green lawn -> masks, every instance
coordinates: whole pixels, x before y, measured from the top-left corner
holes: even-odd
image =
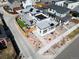
[[[25,22],[20,19],[18,19],[17,22],[19,25],[19,26],[23,28],[24,27],[26,27],[25,23],[24,25]]]
[[[68,37],[72,39],[73,38],[78,34],[79,34],[79,28],[75,30],[68,35]]]

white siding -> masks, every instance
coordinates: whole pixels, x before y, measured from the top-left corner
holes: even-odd
[[[59,6],[62,6],[63,8],[64,4],[65,1],[60,1],[55,3],[55,4]]]
[[[51,9],[51,12],[49,7],[48,12],[49,12],[53,14],[57,13],[56,12],[55,10]]]
[[[66,15],[66,13],[62,14],[56,12],[56,15],[60,17],[65,17]]]
[[[77,6],[79,5],[79,2],[74,2],[76,3],[72,3],[68,4],[68,8],[73,9]]]
[[[37,27],[37,33],[41,36],[43,36],[52,32],[55,31],[56,28],[54,28],[50,30],[50,28],[46,28],[47,30],[47,32],[45,33],[42,32],[46,29],[44,29],[42,30]],[[41,30],[41,34],[40,32]]]

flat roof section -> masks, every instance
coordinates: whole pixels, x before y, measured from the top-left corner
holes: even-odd
[[[37,27],[41,29],[42,30],[47,28],[50,27],[54,26],[58,24],[59,23],[54,20],[50,20],[50,17],[49,20],[44,20],[36,23]]]

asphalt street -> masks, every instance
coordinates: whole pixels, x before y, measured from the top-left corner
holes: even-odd
[[[66,48],[62,53],[58,55],[55,59],[79,59],[79,36],[75,41]]]

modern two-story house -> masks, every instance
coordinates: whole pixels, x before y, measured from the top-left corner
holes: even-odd
[[[41,14],[37,16],[35,17],[37,17],[41,16],[45,18],[41,19],[41,21],[38,21],[36,24],[37,31],[38,35],[43,36],[52,32],[55,31],[56,27],[58,24],[58,22],[57,22],[53,19],[49,17],[46,17]]]
[[[48,8],[48,12],[56,15],[57,16],[61,17],[65,17],[70,11],[69,9],[65,7],[59,6],[52,4],[54,5],[49,5]]]

